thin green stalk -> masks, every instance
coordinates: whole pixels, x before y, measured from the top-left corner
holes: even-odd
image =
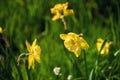
[[[31,80],[30,73],[30,71],[28,69],[28,61],[26,59],[26,71],[28,76],[28,80]]]
[[[99,58],[99,54],[98,52],[97,58],[95,64],[95,75],[96,73],[95,80],[99,79],[98,78],[98,68]]]
[[[70,55],[73,55],[69,53],[68,50],[67,51],[65,47],[64,46],[64,50],[67,55],[66,55],[71,62],[72,63],[73,71],[76,71],[74,72],[73,72],[75,76],[76,77],[80,77],[80,74],[82,77],[82,74],[79,67],[77,62],[76,59],[72,58],[74,57]]]
[[[107,40],[105,40],[102,45],[99,52],[98,53],[95,65],[95,71],[96,77],[95,75],[95,80],[98,80],[99,70],[98,69],[99,65],[98,67],[99,63],[99,57],[102,50]]]
[[[88,80],[88,70],[86,57],[86,52],[84,50],[84,55],[85,67],[86,76],[86,80]]]
[[[116,42],[116,34],[114,22],[113,20],[113,16],[111,17],[110,17],[111,29],[113,37],[113,41]]]
[[[56,75],[56,80],[61,80],[60,77],[60,75]]]
[[[64,25],[64,29],[67,30],[67,27],[64,15],[62,15],[62,21]]]

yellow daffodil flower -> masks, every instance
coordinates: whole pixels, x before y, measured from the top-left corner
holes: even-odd
[[[74,52],[75,56],[78,57],[79,57],[81,49],[86,50],[90,47],[89,46],[87,42],[82,38],[84,37],[81,37],[78,35],[74,33],[71,32],[67,34],[60,34],[60,38],[63,40],[66,40],[64,41],[65,49],[66,47],[69,51]]]
[[[3,33],[3,30],[1,26],[0,29],[0,33]]]
[[[71,9],[67,9],[68,7],[68,2],[67,2],[63,4],[57,4],[52,8],[51,9],[51,13],[54,14],[55,14],[52,19],[54,21],[58,19],[61,19],[63,15],[66,16],[67,16],[74,13],[75,12]]]
[[[28,60],[28,66],[29,70],[31,66],[34,70],[34,62],[35,60],[40,63],[41,60],[40,59],[41,50],[40,45],[39,47],[36,43],[37,39],[35,39],[32,44],[31,47],[28,41],[26,41],[26,46],[29,53]]]
[[[107,42],[106,42],[103,48],[100,53],[101,54],[106,54],[106,56],[109,52],[109,50],[110,44]],[[97,47],[98,52],[99,52],[101,48],[104,41],[103,39],[99,38],[98,37],[96,45]]]

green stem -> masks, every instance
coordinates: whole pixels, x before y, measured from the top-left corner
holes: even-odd
[[[104,41],[101,47],[99,52],[98,53],[95,65],[95,71],[96,77],[95,75],[95,80],[98,80],[99,70],[98,69],[99,65],[98,67],[99,63],[99,57],[101,52],[104,47],[105,44],[107,40],[104,40]]]
[[[88,70],[87,65],[86,54],[84,50],[84,55],[85,67],[86,76],[86,80],[88,80]]]
[[[60,16],[63,18],[61,18],[64,25],[64,29],[67,30],[67,27],[64,15]]]
[[[26,71],[28,76],[28,80],[31,80],[30,75],[30,71],[28,69],[28,61],[26,59]]]
[[[96,73],[95,80],[99,79],[98,78],[98,66],[99,58],[99,54],[98,52],[97,59],[95,65],[95,75]]]
[[[113,41],[116,42],[116,34],[115,27],[113,19],[113,16],[111,14],[110,21],[111,25],[111,29],[113,37]]]
[[[73,55],[69,53],[67,49],[64,47],[64,52],[65,50],[66,55],[71,62],[73,70],[74,75],[73,73],[74,78],[75,77],[79,77],[83,75],[82,74],[80,70],[76,59],[72,57],[74,56]]]

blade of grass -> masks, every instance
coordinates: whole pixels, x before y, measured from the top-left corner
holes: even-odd
[[[96,61],[95,66],[95,71],[96,77],[95,75],[95,80],[98,80],[99,70],[98,69],[99,65],[98,67],[99,63],[99,57],[102,50],[103,49],[105,44],[107,40],[104,40],[104,41],[101,47],[99,52],[98,52]]]
[[[31,80],[30,73],[30,71],[28,69],[28,61],[26,59],[26,71],[28,76],[28,80]]]
[[[93,68],[90,73],[89,78],[88,80],[93,80],[94,68]]]
[[[86,77],[86,80],[88,80],[88,70],[86,57],[86,52],[84,50],[84,54],[83,52],[84,56],[85,67]]]

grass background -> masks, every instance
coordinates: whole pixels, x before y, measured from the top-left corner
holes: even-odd
[[[100,79],[107,80],[120,80],[120,25],[120,8],[119,10],[120,5],[120,1],[118,0],[63,0],[25,0],[1,0],[0,3],[0,26],[4,29],[4,33],[3,33],[10,45],[9,49],[6,47],[4,42],[2,38],[0,38],[0,80],[34,80],[32,79],[39,80],[66,80],[68,75],[72,75],[72,80],[85,80],[85,71],[84,62],[83,51],[81,54],[79,58],[76,58],[74,54],[68,51],[64,48],[63,42],[59,37],[59,35],[64,33],[73,32],[77,34],[82,33],[84,34],[84,39],[89,43],[90,47],[86,54],[88,67],[88,71],[89,75],[94,66],[96,59],[97,53],[96,44],[97,38],[101,37],[102,38],[107,40],[108,41],[113,41],[113,45],[110,48],[110,50],[109,55],[105,56],[100,56],[99,69],[99,78],[96,80],[102,80]],[[39,39],[37,43],[41,46],[42,51],[41,56],[41,62],[40,64],[36,62],[35,63],[35,69],[27,70],[25,61],[22,61],[22,62],[19,68],[17,65],[17,60],[18,56],[22,53],[26,53],[27,52],[25,44],[25,41],[28,40],[31,44],[35,38]],[[65,17],[67,25],[67,31],[64,30],[62,21],[61,20],[53,21],[50,19],[54,16],[50,13],[50,8],[54,7],[55,4],[62,3],[66,3],[64,2],[69,2],[69,8],[74,10],[74,14],[69,16]],[[55,66],[61,67],[61,76],[57,77],[54,75],[53,70]],[[113,56],[117,52],[117,56]],[[95,80],[95,78],[91,79]],[[1,34],[0,37],[2,37]]]

